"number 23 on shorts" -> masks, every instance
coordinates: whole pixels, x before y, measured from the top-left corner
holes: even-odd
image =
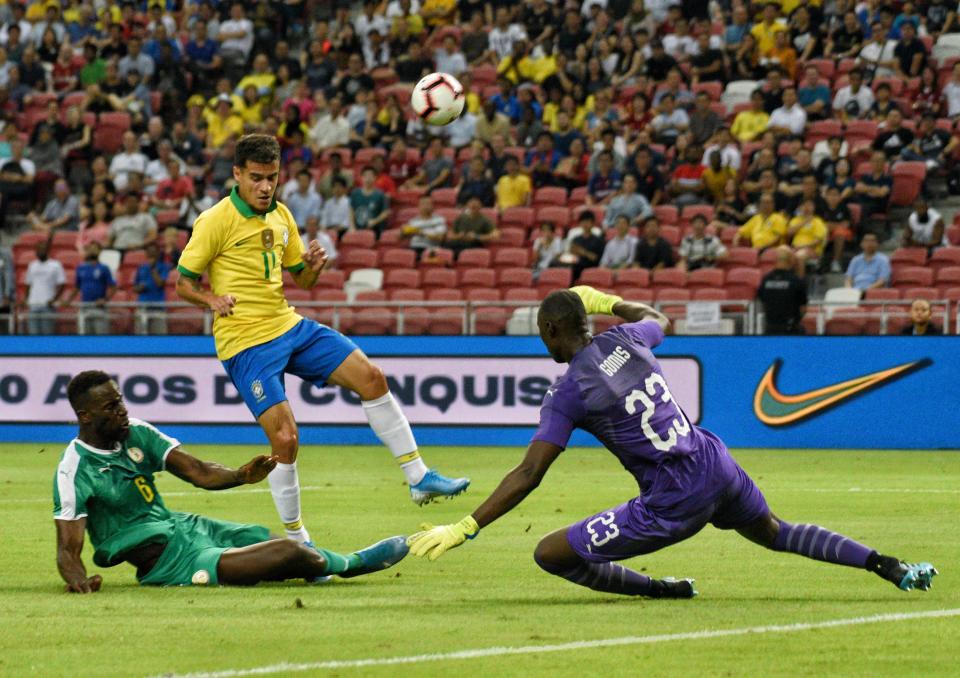
[[[611,511],[607,511],[590,520],[586,525],[586,530],[591,536],[591,541],[594,546],[600,547],[604,545],[612,539],[616,538],[620,534],[619,527],[615,524],[616,515]]]

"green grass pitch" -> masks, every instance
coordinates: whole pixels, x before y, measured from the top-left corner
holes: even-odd
[[[959,554],[960,454],[946,452],[737,451],[735,455],[764,491],[774,511],[788,520],[818,523],[907,560],[930,559],[942,571],[930,593],[905,593],[867,573],[767,551],[711,527],[678,546],[627,563],[655,575],[696,577],[701,596],[693,601],[649,601],[595,593],[540,572],[531,557],[539,536],[635,495],[636,487],[611,455],[599,449],[568,449],[528,500],[472,541],[431,564],[411,557],[387,572],[318,587],[289,583],[250,588],[140,589],[128,565],[103,571],[104,589],[91,596],[66,595],[57,573],[50,498],[52,475],[64,443],[0,445],[0,676],[141,676],[250,669],[280,664],[375,659],[499,647],[539,646],[624,637],[710,631],[960,608],[957,568]],[[825,628],[572,649],[547,653],[498,654],[472,659],[446,658],[422,664],[315,667],[296,675],[433,675],[442,672],[459,676],[588,675],[700,676],[752,675],[957,676],[960,617],[950,616]],[[318,544],[347,551],[385,536],[415,531],[421,521],[451,522],[473,509],[520,458],[522,450],[493,448],[426,448],[423,456],[442,471],[473,476],[468,495],[419,509],[411,503],[401,475],[384,449],[361,447],[305,447],[300,457],[305,522]],[[279,527],[266,484],[218,493],[201,492],[163,473],[158,482],[169,508]],[[263,448],[192,445],[184,448],[199,456],[238,465]]]

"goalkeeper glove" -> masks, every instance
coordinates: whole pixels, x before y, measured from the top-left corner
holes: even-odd
[[[428,524],[421,524],[422,531],[408,537],[407,542],[411,553],[419,557],[427,556],[433,562],[450,549],[460,545],[467,539],[473,539],[479,531],[479,527],[472,515],[468,515],[457,523],[448,525],[435,526]]]
[[[609,315],[613,315],[613,308],[615,304],[622,301],[622,297],[601,292],[592,287],[584,285],[579,285],[569,289],[578,295],[582,301],[588,315],[600,314]]]

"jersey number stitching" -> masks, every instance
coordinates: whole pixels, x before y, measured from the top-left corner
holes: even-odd
[[[264,269],[264,280],[270,280],[270,273],[272,268],[276,267],[276,259],[275,252],[272,250],[261,252]],[[268,253],[269,255],[269,262],[268,259]]]
[[[612,539],[617,537],[620,533],[619,528],[614,521],[616,517],[612,511],[608,511],[590,520],[586,525],[586,530],[591,536],[591,542],[598,547],[602,546]],[[604,534],[600,535],[594,528],[597,523],[605,527]]]
[[[645,381],[645,390],[635,389],[626,398],[625,407],[628,414],[635,414],[637,409],[636,404],[638,400],[644,407],[641,417],[641,428],[648,439],[659,451],[668,452],[676,446],[679,437],[688,435],[690,431],[690,425],[680,408],[676,407],[679,416],[673,419],[666,439],[660,437],[650,424],[650,420],[654,413],[656,404],[651,398],[657,395],[656,390],[658,385],[662,391],[659,400],[664,403],[675,402],[662,375],[653,372]]]
[[[150,486],[144,476],[138,476],[134,479],[134,483],[146,502],[151,504],[155,497],[154,491]]]

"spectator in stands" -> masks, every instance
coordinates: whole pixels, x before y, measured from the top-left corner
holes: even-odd
[[[672,247],[660,234],[660,223],[656,217],[649,217],[644,221],[642,237],[638,241],[634,256],[633,268],[644,268],[650,270],[657,270],[672,267],[674,263]]]
[[[682,239],[679,249],[679,260],[676,265],[680,270],[691,271],[700,268],[715,266],[727,256],[727,250],[718,237],[706,233],[707,221],[705,217],[699,214],[691,219],[692,232]]]
[[[308,249],[311,241],[316,240],[323,247],[327,254],[328,268],[335,268],[338,257],[338,252],[334,239],[322,225],[319,219],[315,216],[310,216],[306,222],[301,237],[304,248]]]
[[[14,311],[16,304],[16,275],[12,250],[4,245],[0,250],[0,334],[9,334],[7,318]],[[16,332],[15,327],[12,333]]]
[[[122,149],[112,159],[109,166],[109,175],[116,189],[121,192],[125,191],[129,182],[131,173],[145,174],[148,162],[148,158],[141,152],[136,135],[128,129],[122,136]]]
[[[444,217],[434,212],[432,199],[428,195],[424,195],[419,199],[418,214],[402,227],[402,233],[404,237],[410,238],[409,247],[416,252],[418,260],[425,256],[430,256],[430,252],[443,244],[447,231],[447,224]]]
[[[931,305],[929,301],[925,299],[919,298],[913,301],[911,305],[910,314],[911,324],[904,327],[901,332],[902,335],[923,336],[939,336],[943,334],[942,330],[938,326],[931,322]]]
[[[733,137],[729,128],[721,127],[711,139],[709,143],[704,150],[702,162],[704,166],[710,166],[710,154],[715,151],[720,152],[721,166],[726,168],[728,167],[737,172],[741,169],[742,158],[738,143]]]
[[[777,249],[777,257],[774,269],[764,276],[758,289],[758,298],[763,306],[765,322],[765,335],[782,335],[803,334],[802,320],[808,303],[806,285],[797,275],[794,270],[794,257],[789,247],[782,246]]]
[[[586,211],[581,214],[579,230],[572,228],[566,239],[566,252],[557,260],[562,264],[572,267],[572,279],[577,280],[585,269],[598,266],[603,255],[606,243],[602,230],[596,226],[595,218],[592,212]]]
[[[721,151],[715,150],[708,155],[708,164],[703,170],[702,178],[705,190],[704,195],[706,201],[712,204],[724,198],[725,188],[728,182],[737,178],[737,171],[731,167],[723,165]]]
[[[348,184],[342,176],[337,176],[332,181],[332,191],[330,195],[323,203],[320,215],[319,223],[326,230],[332,230],[338,233],[354,229],[353,213],[351,205],[351,199],[347,192]]]
[[[495,202],[494,183],[486,176],[484,159],[481,155],[474,155],[468,164],[466,175],[460,185],[457,195],[457,204],[464,207],[472,197],[479,198],[482,207],[493,207]]]
[[[786,31],[781,31],[776,34],[774,38],[774,46],[765,57],[761,56],[760,61],[760,65],[769,69],[782,71],[785,76],[792,82],[796,76],[796,70],[797,54],[790,41],[790,34]]]
[[[724,228],[730,226],[738,227],[747,220],[746,205],[740,196],[740,188],[736,180],[731,180],[725,185],[723,198],[714,204],[715,216],[713,224],[714,228]]]
[[[138,314],[138,334],[147,334],[162,335],[167,333],[167,326],[163,303],[165,299],[165,284],[171,270],[170,265],[161,258],[158,246],[151,241],[144,248],[147,261],[139,266],[136,272],[132,289],[137,293],[141,311],[144,315]]]
[[[176,160],[180,165],[181,161],[172,153],[172,143],[167,139],[163,138],[158,140],[154,149],[153,156],[148,163],[144,175],[144,180],[148,193],[153,193],[160,182],[170,177],[168,166],[169,160]],[[148,158],[152,156],[141,139],[141,149]],[[186,169],[185,165],[181,165],[181,174]]]
[[[307,219],[312,216],[320,217],[323,202],[322,198],[311,185],[312,178],[309,171],[302,169],[297,173],[297,190],[286,196],[286,205],[290,210],[297,224],[305,224]]]
[[[624,178],[621,186],[608,203],[604,218],[604,225],[608,228],[615,225],[617,219],[621,216],[627,217],[629,224],[641,218],[653,216],[653,209],[643,194],[639,192],[636,177],[628,173]]]
[[[520,173],[520,165],[518,159],[510,154],[506,159],[506,172],[496,183],[497,207],[502,211],[511,207],[528,205],[532,195],[532,187],[529,177]]]
[[[453,222],[452,229],[446,236],[446,245],[458,253],[465,249],[483,247],[497,240],[500,235],[499,230],[481,210],[483,205],[479,196],[473,194],[467,199],[466,208]]]
[[[883,152],[889,160],[894,161],[900,158],[901,152],[914,142],[914,135],[912,131],[902,125],[902,115],[898,108],[892,108],[888,115],[872,145],[873,150]]]
[[[34,183],[36,175],[36,169],[34,163],[29,159],[24,157],[25,144],[21,138],[15,136],[9,143],[11,156],[0,162],[0,197],[4,207],[2,215],[18,212],[25,213],[31,208],[34,195]],[[14,203],[20,207],[14,210]],[[11,125],[7,125],[11,128],[16,129]]]
[[[613,160],[613,166],[616,171],[622,174],[626,171],[626,159],[618,148],[622,143],[622,139],[618,139],[616,132],[613,127],[606,127],[599,133],[600,141],[594,143],[593,153],[587,167],[589,175],[596,172],[599,161],[600,154],[605,151],[609,152]]]
[[[363,57],[358,53],[351,53],[347,60],[347,71],[333,82],[344,104],[352,104],[357,93],[360,89],[370,92],[376,89],[375,83],[370,75],[364,71]]]
[[[353,189],[350,196],[350,203],[353,213],[353,224],[356,229],[372,229],[379,235],[390,216],[389,199],[385,194],[374,186],[376,174],[372,167],[366,165],[362,170],[361,176],[362,182],[360,187]]]
[[[769,122],[769,115],[764,109],[764,100],[763,93],[758,89],[751,94],[751,109],[738,113],[734,119],[730,132],[741,142],[751,142],[767,130]]]
[[[219,43],[209,36],[207,20],[198,17],[193,26],[192,38],[186,43],[184,52],[185,56],[183,67],[194,74],[196,88],[204,92],[209,91],[220,73],[223,65],[223,60],[219,53]]]
[[[439,137],[432,137],[425,153],[423,162],[415,175],[406,182],[401,188],[423,188],[429,192],[437,188],[442,188],[448,186],[453,173],[454,165],[453,161],[445,155],[443,138]]]
[[[828,231],[828,238],[832,244],[832,259],[830,265],[830,273],[842,273],[842,259],[845,246],[854,239],[854,233],[852,219],[849,209],[842,199],[840,189],[836,186],[827,186],[824,192],[824,197],[817,207],[816,213],[824,222]]]
[[[841,120],[845,122],[851,119],[864,118],[868,117],[875,100],[873,92],[863,81],[863,71],[857,68],[848,73],[849,84],[838,89],[833,99],[833,111],[840,115]]]
[[[246,18],[244,4],[240,2],[232,2],[230,9],[230,18],[220,23],[215,39],[220,42],[219,53],[224,62],[225,67],[234,69],[241,68],[246,63],[254,44],[254,27],[252,22]]]
[[[677,107],[675,97],[667,92],[661,99],[658,113],[649,124],[658,142],[670,146],[674,144],[678,136],[686,132],[690,124],[689,117],[684,109]]]
[[[155,192],[151,197],[151,205],[159,209],[179,209],[184,199],[193,198],[195,194],[195,185],[192,178],[182,174],[183,166],[177,157],[170,153],[165,162],[167,177],[158,182]]]
[[[946,116],[955,121],[960,115],[960,62],[954,64],[950,80],[944,85],[942,93],[944,99],[946,103]]]
[[[555,223],[549,222],[544,222],[540,225],[539,234],[532,244],[534,269],[537,273],[550,267],[557,258],[565,252],[564,240],[557,235]]]
[[[727,57],[733,57],[741,44],[745,36],[749,34],[752,27],[749,22],[749,18],[746,7],[741,4],[733,6],[730,17],[732,22],[726,26],[723,34],[724,42],[727,52]]]
[[[146,243],[155,239],[157,232],[157,224],[153,216],[147,211],[142,210],[140,194],[130,192],[125,195],[123,203],[123,213],[116,216],[111,223],[108,241],[108,246],[123,252],[142,248]]]
[[[333,193],[333,181],[338,178],[342,179],[348,189],[353,185],[354,177],[353,173],[343,167],[343,160],[341,154],[337,153],[331,153],[328,159],[328,166],[315,185],[315,189],[320,195],[323,200],[328,200]]]
[[[756,40],[759,52],[764,56],[768,55],[773,49],[776,34],[780,32],[784,32],[788,30],[786,23],[779,21],[779,16],[780,8],[778,3],[766,3],[763,7],[761,15],[761,20],[751,28],[750,32]]]
[[[912,22],[904,22],[901,27],[901,36],[894,50],[896,76],[905,80],[919,76],[926,64],[927,56],[927,51],[922,41],[917,38],[917,28]]]
[[[740,227],[733,239],[733,247],[739,246],[741,241],[747,240],[752,248],[762,250],[783,244],[787,231],[787,221],[785,216],[775,208],[774,194],[765,191],[759,198],[758,205],[759,211]]]
[[[861,246],[862,252],[852,259],[847,269],[845,281],[846,287],[853,287],[862,291],[884,287],[889,284],[891,269],[889,260],[885,254],[878,252],[879,240],[873,232],[867,232],[861,239]]]
[[[133,36],[126,41],[127,49],[127,54],[118,61],[118,74],[122,79],[126,79],[127,75],[132,71],[137,72],[144,82],[149,82],[154,73],[155,67],[154,60],[146,54],[142,52],[142,41],[137,37]]]
[[[831,96],[829,85],[821,80],[820,73],[816,66],[807,66],[805,70],[805,81],[798,91],[798,100],[810,120],[818,120],[825,119],[830,112]]]
[[[59,261],[49,258],[49,246],[46,240],[35,245],[36,259],[29,263],[25,277],[25,281],[28,287],[26,303],[29,312],[28,319],[28,330],[30,335],[52,335],[55,331],[55,309],[63,291],[66,280],[63,266]]]
[[[448,73],[457,77],[463,72],[468,70],[466,58],[463,52],[457,48],[457,42],[456,37],[452,34],[447,34],[442,41],[442,46],[433,51],[436,64],[436,69],[440,72]]]
[[[671,177],[670,192],[672,196],[672,202],[679,207],[694,204],[702,204],[710,201],[707,194],[703,178],[705,168],[701,163],[701,149],[695,145],[690,145],[685,149],[682,162],[678,163]]]
[[[802,148],[796,153],[796,164],[786,173],[778,186],[778,190],[787,198],[786,211],[793,213],[799,205],[804,189],[805,180],[812,178],[814,191],[816,191],[816,173],[812,165],[811,154],[808,149]]]
[[[78,326],[83,328],[82,333],[100,335],[109,333],[109,315],[104,306],[111,299],[117,288],[111,270],[98,260],[102,248],[98,242],[91,242],[85,250],[85,260],[77,267],[75,287],[63,301],[61,306],[71,306],[79,294],[84,307],[80,309],[78,316]]]
[[[827,227],[821,218],[815,214],[815,200],[811,198],[804,198],[799,205],[799,213],[788,222],[787,239],[795,251],[797,273],[800,278],[805,277],[808,264],[813,265],[818,263],[826,245],[828,234]]]
[[[180,232],[175,226],[169,226],[163,231],[162,240],[160,245],[159,254],[160,259],[166,263],[172,271],[178,264],[181,253],[178,245]]]
[[[621,213],[615,219],[613,225],[616,234],[607,241],[599,263],[600,267],[615,269],[628,267],[633,262],[638,242],[638,238],[630,233],[630,220],[627,215]]]
[[[512,138],[512,127],[508,116],[497,111],[496,104],[492,99],[487,99],[483,104],[483,109],[482,114],[478,117],[476,125],[476,137],[485,143],[492,143],[495,136],[500,135],[506,139]]]
[[[864,40],[864,32],[853,9],[844,12],[842,23],[834,26],[825,44],[824,57],[838,59],[852,58],[859,53],[863,46]]]
[[[704,90],[696,95],[696,105],[694,111],[689,117],[689,121],[691,141],[698,145],[706,144],[717,132],[723,125],[723,121],[717,113],[711,108],[709,96]]]
[[[854,195],[862,207],[862,224],[872,224],[871,216],[879,214],[885,215],[889,198],[892,188],[892,179],[886,169],[886,157],[883,151],[872,152],[870,163],[870,171],[857,181],[854,190]]]
[[[327,110],[321,113],[314,124],[310,129],[308,139],[311,148],[318,156],[324,149],[347,146],[350,142],[350,124],[343,110],[343,104],[341,98],[334,96],[327,101]]]
[[[39,215],[32,211],[27,216],[28,222],[33,229],[45,233],[51,233],[56,230],[63,230],[76,231],[78,227],[80,207],[78,198],[71,194],[69,186],[65,180],[61,179],[54,184],[54,194]]]
[[[896,40],[888,39],[888,32],[878,20],[871,25],[871,38],[860,51],[857,59],[858,65],[862,67],[868,80],[872,80],[877,77],[890,77],[894,75],[898,62],[895,52],[897,44]]]
[[[907,227],[903,229],[902,240],[902,247],[926,247],[931,254],[935,248],[949,245],[946,237],[944,221],[939,211],[927,205],[927,201],[921,196],[916,199],[913,210],[907,220]]]
[[[530,177],[534,188],[557,185],[556,179],[554,175],[554,171],[560,159],[560,155],[553,147],[553,135],[549,132],[543,131],[537,136],[536,147],[527,151],[525,160],[526,170]]]
[[[950,158],[960,143],[958,139],[945,130],[936,127],[936,118],[932,112],[925,112],[921,117],[915,138],[901,152],[902,159],[910,161],[921,161],[926,164],[928,171],[947,168],[950,162]]]
[[[889,113],[893,110],[897,108],[897,104],[892,100],[890,84],[883,82],[876,86],[875,96],[875,100],[870,109],[868,117],[882,124],[886,119]]]
[[[796,89],[791,86],[783,89],[783,105],[773,111],[768,122],[768,129],[778,136],[791,136],[798,137],[802,135],[806,125],[807,117],[806,111],[797,101]]]
[[[214,112],[208,112],[204,115],[207,126],[207,149],[213,149],[220,148],[229,139],[238,140],[242,135],[244,131],[243,119],[234,111],[233,100],[230,94],[222,93],[216,97],[216,108]]]
[[[603,150],[598,156],[597,171],[590,176],[587,186],[587,204],[604,204],[609,201],[622,184],[622,175],[614,169],[612,152]]]
[[[697,38],[695,50],[690,60],[691,68],[691,82],[694,83],[723,81],[725,75],[724,53],[712,41],[710,31],[701,31]]]

